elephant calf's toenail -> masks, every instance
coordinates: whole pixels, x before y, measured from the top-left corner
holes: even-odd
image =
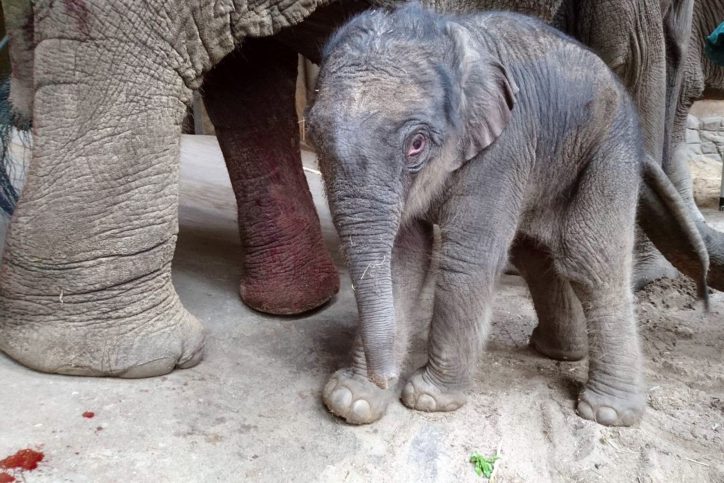
[[[621,424],[624,426],[630,426],[634,424],[637,420],[637,417],[634,411],[628,410],[621,415]]]
[[[409,383],[404,386],[401,396],[401,399],[406,402],[413,403],[414,403],[414,395],[415,391],[414,386],[410,383]]]
[[[325,398],[329,397],[332,393],[332,392],[337,385],[337,379],[335,378],[331,378],[325,385],[325,386],[322,393]]]
[[[612,408],[608,407],[602,407],[597,410],[596,416],[596,421],[601,424],[609,426],[616,424],[618,420],[618,414],[616,410]]]
[[[431,396],[427,394],[423,394],[418,397],[416,407],[418,410],[427,411],[435,411],[436,407],[436,403],[435,399]]]
[[[352,393],[348,388],[342,387],[337,389],[331,394],[330,401],[332,405],[335,409],[344,408],[348,408],[352,402]]]
[[[365,400],[362,399],[355,401],[351,409],[351,415],[356,422],[367,422],[371,420],[371,409],[370,404]]]
[[[590,405],[586,401],[579,400],[577,407],[577,411],[580,416],[585,419],[590,420],[594,420],[594,416],[593,411]]]

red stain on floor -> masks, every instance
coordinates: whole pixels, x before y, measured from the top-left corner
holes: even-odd
[[[2,460],[0,460],[0,469],[14,469],[31,471],[37,468],[39,462],[44,459],[44,453],[29,449],[22,449],[13,455],[9,456]]]
[[[85,418],[90,419],[94,417],[95,417],[95,413],[91,411],[87,411],[82,414],[82,416]]]
[[[5,472],[0,472],[0,483],[12,483],[16,481],[16,479],[11,475]]]

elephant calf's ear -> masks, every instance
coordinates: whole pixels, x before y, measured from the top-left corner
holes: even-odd
[[[482,46],[472,38],[468,29],[459,24],[452,22],[447,25],[447,32],[453,42],[453,83],[458,85],[455,94],[450,96],[453,110],[462,130],[462,151],[465,161],[470,160],[496,140],[510,120],[518,88],[515,83],[508,75],[503,65],[483,50]]]

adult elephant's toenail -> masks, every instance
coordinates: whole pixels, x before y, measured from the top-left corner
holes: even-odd
[[[203,358],[204,354],[204,347],[202,344],[187,360],[178,363],[177,366],[182,369],[185,369],[193,367],[200,363]]]

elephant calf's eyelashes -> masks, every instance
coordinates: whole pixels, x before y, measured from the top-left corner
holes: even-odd
[[[429,138],[423,133],[418,132],[409,136],[405,144],[405,152],[406,164],[408,171],[415,173],[419,171],[425,163],[429,149]]]

